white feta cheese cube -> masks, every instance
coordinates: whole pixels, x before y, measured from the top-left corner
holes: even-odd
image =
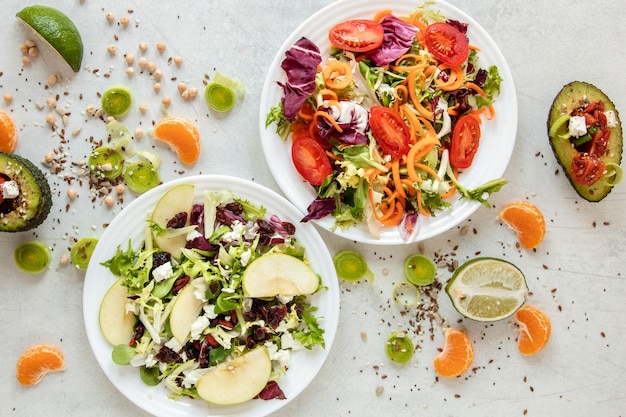
[[[571,116],[569,122],[569,134],[574,137],[579,137],[585,135],[587,132],[585,117],[583,116]]]
[[[167,262],[163,264],[154,269],[152,272],[153,277],[156,282],[160,282],[169,278],[173,276],[173,271],[171,262]]]
[[[0,185],[2,194],[4,199],[13,199],[18,197],[19,195],[19,188],[16,182],[14,181],[5,181]]]

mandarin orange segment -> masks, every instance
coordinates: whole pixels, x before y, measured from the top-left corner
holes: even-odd
[[[48,344],[37,344],[31,346],[25,350],[17,361],[16,370],[16,376],[20,384],[27,386],[36,384],[48,373],[61,371],[65,369],[65,362],[64,355],[58,347]]]
[[[179,116],[167,116],[156,124],[153,129],[153,134],[155,138],[168,144],[178,157],[183,164],[193,164],[198,160],[200,153],[200,138],[198,129],[194,122],[186,118]]]
[[[464,373],[471,365],[473,361],[474,355],[472,343],[467,335],[463,330],[448,328],[445,331],[445,339],[443,351],[436,356],[433,363],[436,372],[443,377],[455,377]]]
[[[538,207],[526,201],[516,201],[507,204],[498,214],[497,218],[501,220],[516,232],[521,245],[526,248],[531,249],[536,248],[542,241],[545,234],[546,228],[544,216]]]
[[[0,110],[0,152],[12,153],[15,149],[17,145],[17,130],[15,125],[11,117],[4,111]]]
[[[532,355],[538,352],[546,346],[551,334],[551,323],[547,315],[538,308],[530,305],[524,305],[515,313],[515,317],[518,323],[520,330],[518,338],[518,350],[525,355]]]

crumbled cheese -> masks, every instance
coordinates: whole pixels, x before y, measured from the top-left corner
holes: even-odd
[[[226,233],[222,236],[222,240],[228,242],[230,242],[239,241],[242,236],[244,231],[245,231],[245,224],[244,224],[239,221],[235,221],[232,225],[231,227],[231,231]]]
[[[194,287],[194,294],[197,299],[201,301],[206,302],[207,301],[206,296],[206,294],[209,288],[209,286],[205,279],[202,277],[203,278],[198,278],[194,279],[191,283]]]
[[[294,339],[292,334],[289,332],[284,332],[281,336],[281,347],[284,349],[299,350],[303,348],[304,347],[301,343]]]
[[[272,360],[276,362],[282,369],[286,369],[289,367],[290,361],[290,353],[289,351],[284,349],[279,349],[273,357]]]
[[[173,337],[165,343],[165,346],[171,349],[176,352],[180,351],[183,347],[182,344],[175,338]]]
[[[211,304],[208,304],[203,307],[204,313],[205,311],[205,316],[209,318],[210,319],[214,319],[218,317],[218,315],[219,314],[215,313],[215,305]]]
[[[204,236],[196,229],[192,230],[194,231],[189,232],[186,236],[186,241],[192,241],[197,238]]]
[[[587,132],[585,116],[571,116],[569,122],[569,134],[574,137],[579,137],[585,135]]]
[[[252,251],[249,249],[247,250],[241,254],[240,259],[241,265],[245,267],[248,263],[252,255]]]
[[[173,271],[171,262],[167,262],[163,264],[154,269],[152,272],[154,279],[156,282],[160,282],[169,278],[173,276]]]
[[[609,128],[613,128],[617,126],[617,121],[615,113],[613,110],[609,110],[603,113],[605,114],[607,121],[607,127]]]
[[[1,184],[0,185],[3,197],[3,199],[13,199],[18,197],[19,195],[19,188],[16,182],[14,181],[6,181]]]
[[[190,336],[192,340],[198,340],[202,334],[204,329],[209,326],[210,322],[208,318],[204,315],[197,318],[192,324],[190,330]]]

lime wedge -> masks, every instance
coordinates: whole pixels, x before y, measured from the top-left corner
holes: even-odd
[[[525,303],[528,292],[528,287],[524,276],[520,269],[510,262],[494,258],[482,257],[468,261],[457,269],[446,286],[445,290],[457,311],[466,317],[478,321],[494,321],[503,319],[510,316]]]
[[[81,66],[83,55],[83,43],[79,31],[70,18],[62,12],[52,7],[40,5],[34,5],[23,8],[15,16],[21,20],[37,34],[43,41],[51,46],[58,54],[71,68],[74,72],[78,72]]]

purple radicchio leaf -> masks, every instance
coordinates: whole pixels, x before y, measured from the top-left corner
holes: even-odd
[[[187,241],[185,247],[189,249],[194,249],[206,251],[212,251],[216,249],[203,235],[199,234],[191,240]]]
[[[340,102],[341,112],[335,107],[330,107],[324,110],[335,120],[342,131],[340,132],[325,118],[318,118],[318,130],[321,138],[327,140],[333,138],[345,144],[351,145],[364,144],[368,144],[368,139],[365,133],[367,130],[369,123],[368,111],[356,103],[345,101]]]
[[[285,71],[287,79],[287,83],[278,83],[283,89],[283,96],[282,100],[285,119],[292,121],[296,116],[298,111],[309,96],[314,92],[316,87],[315,80],[317,69],[322,60],[319,48],[311,41],[305,37],[302,37],[285,53],[285,57],[280,67]]]
[[[284,393],[276,381],[269,381],[265,387],[255,398],[258,398],[264,400],[283,399],[287,399]]]
[[[204,208],[202,204],[194,204],[191,211],[190,218],[190,224],[196,226],[201,226],[203,222],[204,214]]]
[[[451,19],[449,19],[445,22],[453,26],[459,30],[462,34],[467,34],[467,32],[468,24],[466,23],[461,22],[457,20]]]
[[[310,220],[316,220],[325,217],[330,214],[334,211],[336,206],[336,202],[334,198],[317,198],[308,206],[307,210],[308,214],[300,222],[307,222]]]
[[[384,36],[382,45],[377,49],[365,54],[365,58],[369,59],[377,66],[385,66],[406,53],[412,45],[416,35],[418,28],[392,15],[388,15],[381,21],[384,31]]]

